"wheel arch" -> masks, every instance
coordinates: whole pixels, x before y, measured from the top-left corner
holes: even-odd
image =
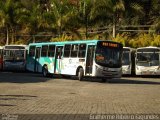
[[[43,72],[44,67],[47,67],[48,69],[48,64],[44,63],[46,64],[43,64],[42,69]]]
[[[84,68],[82,66],[78,66],[76,72],[76,76],[77,76],[80,68],[82,68],[84,72]]]

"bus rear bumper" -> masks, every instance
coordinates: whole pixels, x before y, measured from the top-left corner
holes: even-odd
[[[8,70],[13,71],[25,71],[26,70],[25,66],[19,66],[21,65],[17,66],[12,65],[8,66],[4,66],[3,69],[3,70],[7,70],[6,71]]]

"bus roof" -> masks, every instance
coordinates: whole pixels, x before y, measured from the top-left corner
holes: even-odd
[[[127,47],[123,47],[123,49],[130,50],[130,51],[137,50],[135,48]]]
[[[128,47],[122,47],[125,49],[132,49],[134,48]]]
[[[85,43],[97,43],[99,41],[111,41],[109,42],[119,43],[111,40],[79,40],[77,41],[69,41],[55,42],[47,42],[33,43],[28,44],[31,45],[43,45],[41,44],[45,45],[46,43],[46,45],[51,44],[57,44],[61,45],[66,44],[72,44]]]
[[[4,45],[7,46],[22,46],[26,47],[28,45],[21,45],[17,44],[19,45],[13,44],[9,44],[11,45]]]
[[[0,49],[3,49],[4,47],[5,46],[0,46]]]
[[[17,45],[13,44],[15,45],[6,45],[5,44],[4,49],[27,49],[27,45]]]
[[[151,49],[149,48],[156,49],[160,49],[160,47],[150,46],[146,47],[140,47],[136,49]]]

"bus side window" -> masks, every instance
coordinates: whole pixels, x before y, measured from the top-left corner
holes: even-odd
[[[78,57],[83,58],[85,57],[86,49],[86,44],[80,44],[79,47]]]
[[[69,57],[70,55],[70,53],[71,45],[65,45],[64,48],[64,57]]]
[[[48,45],[44,45],[43,47],[42,45],[41,56],[42,57],[47,57],[48,55]]]
[[[71,57],[77,57],[78,51],[78,44],[73,44],[72,46],[71,53]]]
[[[49,45],[48,56],[49,57],[54,57],[55,51],[55,45]]]
[[[35,46],[30,46],[29,51],[29,55],[30,57],[34,57],[35,55]]]

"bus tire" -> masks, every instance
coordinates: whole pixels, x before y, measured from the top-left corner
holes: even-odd
[[[108,83],[110,81],[108,80],[112,78],[102,78],[101,81],[101,83],[106,83],[107,82]]]
[[[83,68],[79,68],[78,72],[78,76],[77,76],[79,81],[82,81],[84,76],[84,72]]]
[[[48,76],[48,68],[46,64],[44,67],[43,65],[42,72],[43,76],[46,77]]]
[[[101,81],[103,83],[105,83],[107,81],[106,78],[102,78]]]

